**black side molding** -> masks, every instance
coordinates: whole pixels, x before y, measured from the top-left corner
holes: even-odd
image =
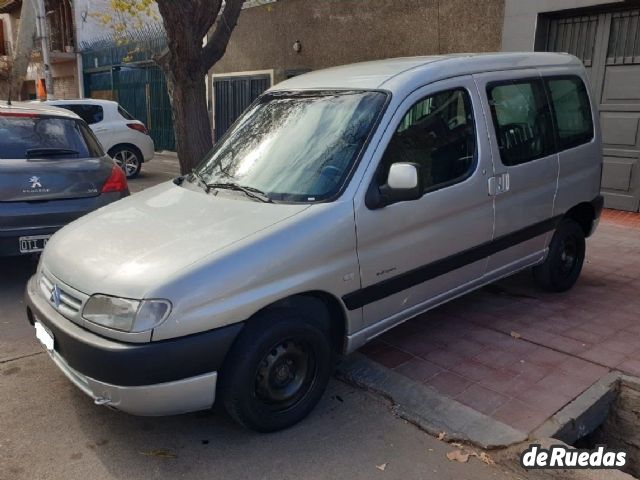
[[[440,276],[467,265],[486,258],[501,251],[556,229],[563,216],[557,216],[498,238],[475,247],[393,277],[343,296],[343,300],[347,309],[354,310]]]

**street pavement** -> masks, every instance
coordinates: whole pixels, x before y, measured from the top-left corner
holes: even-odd
[[[25,283],[37,266],[32,258],[0,259],[0,480],[66,479],[211,478],[240,479],[335,479],[395,479],[482,480],[515,478],[495,466],[489,466],[472,457],[467,464],[449,461],[445,455],[456,448],[430,436],[395,416],[391,406],[378,397],[334,379],[319,405],[309,418],[289,430],[268,435],[249,432],[232,423],[224,413],[215,411],[161,418],[136,417],[96,406],[65,378],[39,346],[27,321],[22,297]],[[140,177],[130,182],[131,191],[136,191],[177,175],[175,156],[161,155],[142,169]]]
[[[135,193],[149,187],[172,179],[176,177],[180,174],[178,161],[175,153],[164,151],[162,152],[157,152],[153,159],[147,163],[144,163],[139,174],[135,179],[129,180],[129,187],[131,192]]]

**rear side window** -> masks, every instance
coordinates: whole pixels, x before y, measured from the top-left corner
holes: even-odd
[[[507,166],[512,166],[535,160],[553,154],[555,147],[553,128],[550,110],[542,81],[537,79],[530,79],[489,84],[487,92],[491,108],[502,163]]]
[[[122,107],[119,104],[118,107],[118,111],[121,116],[128,120],[135,120],[135,118],[128,112]]]
[[[547,85],[550,95],[558,137],[558,147],[562,150],[569,149],[588,142],[592,140],[594,134],[591,110],[588,93],[584,83],[579,77],[560,77],[545,80]]]
[[[96,158],[104,155],[103,150],[93,134],[84,123],[78,120],[69,118],[38,116],[24,116],[0,115],[0,158],[7,159],[19,159],[44,157],[49,158]]]
[[[75,113],[83,119],[86,123],[90,125],[95,124],[101,122],[104,118],[104,112],[102,106],[98,105],[80,104],[65,104],[63,105],[55,105],[57,106],[71,111]]]

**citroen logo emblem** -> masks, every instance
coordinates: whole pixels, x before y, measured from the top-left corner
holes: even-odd
[[[51,302],[55,305],[56,309],[60,307],[61,299],[61,292],[58,286],[59,285],[54,285],[53,289],[52,290],[50,298]]]

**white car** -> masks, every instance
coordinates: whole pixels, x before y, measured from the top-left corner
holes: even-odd
[[[116,102],[107,100],[89,99],[79,99],[77,100],[52,100],[45,103],[70,110],[80,116],[91,128],[104,148],[123,170],[128,178],[135,178],[140,171],[142,163],[150,161],[153,157],[155,149],[153,140],[150,136],[145,125],[141,121],[137,120]]]

